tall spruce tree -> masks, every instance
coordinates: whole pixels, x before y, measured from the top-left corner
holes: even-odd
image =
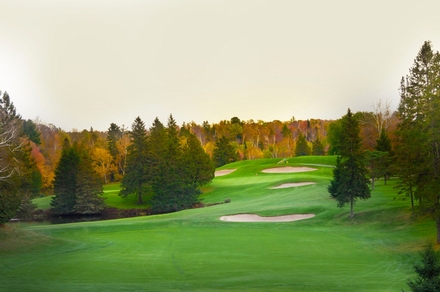
[[[126,172],[121,183],[121,190],[119,195],[124,198],[130,195],[134,195],[137,196],[138,204],[143,204],[143,196],[148,194],[150,191],[149,165],[146,130],[144,122],[138,116],[133,123],[131,133],[130,131],[131,143],[127,150],[127,159]]]
[[[117,143],[119,139],[121,139],[123,133],[122,132],[119,126],[114,123],[111,123],[109,129],[108,127],[107,146],[109,151],[112,157],[112,163],[114,166],[115,171],[114,171],[110,174],[110,178],[113,182],[115,180],[116,174],[120,167],[118,167],[118,156],[120,155]]]
[[[157,157],[154,171],[155,175],[152,185],[154,192],[154,196],[152,201],[153,210],[160,213],[164,212],[177,211],[189,207],[185,205],[185,187],[183,183],[183,179],[182,150],[180,146],[178,134],[177,125],[171,114],[168,120],[167,127],[165,131],[166,135],[162,136],[166,139],[161,144],[165,146],[164,150],[161,155]]]
[[[414,193],[419,202],[421,212],[431,214],[437,223],[437,242],[440,243],[440,119],[440,54],[432,50],[431,44],[428,40],[423,45],[415,59],[408,76],[402,78],[400,92],[401,98],[398,110],[400,121],[396,133],[398,142],[396,149],[397,162],[400,167],[401,191]]]
[[[354,217],[354,204],[357,199],[366,199],[370,198],[370,190],[368,186],[367,170],[364,164],[364,159],[360,147],[361,140],[359,136],[359,123],[348,108],[347,114],[341,119],[341,130],[338,143],[340,150],[340,154],[337,160],[336,167],[334,171],[334,177],[328,188],[328,190],[331,196],[336,199],[338,208],[341,208],[348,204],[350,205],[350,218]]]
[[[305,156],[310,155],[311,151],[310,152],[310,148],[303,134],[300,132],[296,143],[295,152],[295,156]]]
[[[77,176],[80,158],[77,148],[70,145],[70,144],[66,137],[63,143],[63,149],[59,163],[55,170],[54,189],[55,196],[52,198],[51,205],[51,211],[53,214],[60,215],[72,214],[76,202]]]
[[[229,140],[224,136],[223,136],[215,143],[215,147],[213,151],[213,159],[215,167],[219,167],[237,160],[237,154],[236,154],[233,146],[231,145]]]
[[[385,128],[382,128],[381,133],[379,137],[376,141],[376,145],[375,150],[381,153],[378,166],[383,176],[384,180],[384,184],[386,184],[388,179],[391,175],[392,162],[393,154],[392,148],[391,141],[386,133]]]
[[[215,168],[213,163],[208,154],[204,151],[202,146],[200,142],[194,134],[189,134],[187,137],[186,143],[183,148],[183,154],[182,158],[185,169],[184,174],[186,183],[194,189],[198,189],[199,187],[211,182],[214,177]]]
[[[391,153],[392,150],[391,141],[386,133],[386,131],[383,127],[382,129],[379,137],[376,141],[376,145],[375,149],[378,151]]]
[[[322,156],[325,155],[325,151],[324,146],[319,138],[317,138],[312,144],[312,155]]]
[[[108,134],[107,139],[108,147],[109,151],[112,156],[114,160],[116,160],[119,153],[117,146],[117,141],[121,138],[122,134],[120,127],[114,123],[111,123],[109,128],[108,129]]]
[[[77,214],[98,214],[102,212],[105,208],[104,199],[100,196],[103,192],[102,181],[98,174],[94,171],[92,161],[89,155],[88,151],[81,151],[81,152],[77,175],[76,174],[77,182],[76,195],[74,209],[73,207],[73,212]]]
[[[154,191],[154,195],[152,199],[152,206],[154,211],[160,213],[178,211],[190,207],[195,201],[195,195],[191,186],[185,180],[185,175],[187,170],[183,160],[183,150],[180,144],[178,133],[177,125],[172,115],[170,115],[168,121],[164,136],[162,131],[162,141],[156,141],[164,147],[164,151],[155,154],[154,173],[152,183],[152,187]]]

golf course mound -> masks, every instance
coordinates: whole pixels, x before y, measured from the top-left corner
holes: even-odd
[[[302,220],[311,218],[315,216],[314,214],[295,214],[278,216],[264,217],[254,214],[239,214],[235,215],[229,215],[220,217],[220,220],[230,222],[288,222]]]
[[[286,183],[270,188],[271,189],[277,189],[286,188],[297,187],[311,185],[317,184],[314,182],[300,182],[298,183]]]
[[[304,167],[292,167],[288,166],[290,167],[280,167],[265,169],[261,171],[264,173],[290,173],[305,172],[314,171],[318,170],[316,168]]]
[[[222,176],[229,174],[235,171],[237,169],[222,169],[224,170],[219,170],[215,171],[215,177]]]

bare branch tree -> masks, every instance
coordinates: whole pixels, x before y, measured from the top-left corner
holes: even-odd
[[[390,100],[386,100],[383,104],[381,99],[376,104],[372,103],[373,110],[373,114],[372,116],[373,120],[373,124],[377,130],[379,135],[382,131],[382,129],[387,130],[390,124],[392,114],[390,110]]]

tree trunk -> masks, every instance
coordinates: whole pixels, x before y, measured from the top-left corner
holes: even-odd
[[[410,195],[411,201],[412,215],[415,215],[414,200],[414,196],[412,190],[412,186],[410,186]]]
[[[350,214],[349,218],[353,218],[354,216],[354,200],[353,197],[350,201]]]
[[[440,244],[440,217],[438,216],[437,215],[436,222],[437,238],[437,244]]]

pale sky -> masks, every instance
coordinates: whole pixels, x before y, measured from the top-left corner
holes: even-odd
[[[200,124],[206,120],[212,123],[238,116],[242,120],[288,121],[293,116],[298,119],[336,119],[345,114],[348,107],[353,111],[371,111],[373,102],[389,100],[394,111],[400,99],[398,91],[401,77],[406,75],[424,41],[431,40],[435,51],[440,50],[440,1],[375,1],[333,0],[297,1],[225,0],[221,1],[115,0],[0,0],[0,90],[8,92],[21,115],[25,118],[53,124],[67,131],[87,129],[107,130],[111,122],[129,127],[138,115],[149,128],[156,116],[165,124],[171,112],[179,125],[193,121]]]

